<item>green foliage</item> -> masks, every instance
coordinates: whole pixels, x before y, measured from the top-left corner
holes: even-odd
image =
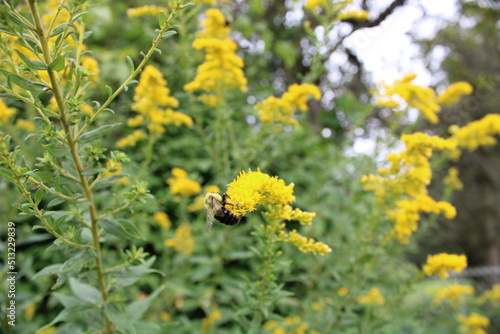
[[[317,83],[324,70],[325,59],[319,50],[329,41],[318,41],[309,26],[280,24],[276,31],[272,16],[284,18],[288,9],[277,2],[266,3],[276,11],[266,10],[261,1],[252,1],[229,26],[242,32],[240,38],[252,45],[252,37],[265,42],[264,55],[250,50],[244,57],[248,89],[222,89],[214,94],[220,99],[214,107],[200,100],[200,92],[188,92],[183,87],[193,80],[204,55],[191,45],[199,33],[198,18],[208,7],[173,0],[168,8],[157,9],[153,16],[125,17],[126,4],[113,1],[70,1],[42,3],[31,0],[24,7],[7,1],[1,11],[1,36],[0,95],[17,113],[0,120],[0,187],[6,195],[0,206],[0,220],[16,225],[17,323],[13,328],[2,318],[4,333],[247,333],[270,333],[285,326],[290,333],[434,333],[457,330],[456,323],[444,309],[421,310],[433,303],[431,295],[421,296],[423,275],[404,255],[407,246],[393,243],[387,238],[392,227],[374,195],[364,190],[360,178],[377,170],[376,157],[351,153],[354,129],[363,127],[376,110],[348,91],[338,97],[336,107],[318,112],[317,124],[308,122],[306,114],[295,115],[301,125],[297,127],[261,123],[254,105],[270,96],[279,96],[292,83]],[[205,212],[200,204],[208,187],[215,185],[222,191],[242,171],[258,169],[294,185],[295,207],[316,213],[312,226],[289,220],[284,227],[327,244],[333,251],[322,256],[302,252],[282,240],[280,232],[268,230],[272,223],[261,208],[245,215],[237,227],[215,224],[212,234],[205,234]],[[194,124],[156,123],[150,118],[137,126],[130,125],[135,116],[149,117],[136,106],[147,63],[153,65],[167,80],[171,95],[179,104],[171,109],[189,116]],[[305,14],[330,28],[339,22],[333,19],[346,5],[341,1],[324,14]],[[188,196],[173,190],[179,167],[188,174],[181,181],[204,189]],[[376,286],[385,298],[385,305],[366,305],[357,300]],[[302,38],[311,43],[308,66],[298,66],[304,56],[296,43]],[[132,145],[118,145],[140,128],[144,135]],[[317,125],[334,131],[331,139],[320,136]],[[481,308],[472,299],[461,305],[465,310]],[[5,292],[0,298],[3,310],[9,301]],[[151,110],[171,108],[161,104],[147,106]],[[30,121],[34,128],[22,127],[18,120]],[[99,67],[89,64],[93,58]]]

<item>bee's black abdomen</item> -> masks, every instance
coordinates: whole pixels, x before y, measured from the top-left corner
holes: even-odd
[[[222,207],[223,215],[224,216],[215,216],[216,219],[220,222],[226,225],[230,225],[231,226],[236,225],[239,223],[240,219],[240,217],[236,215],[224,207]]]

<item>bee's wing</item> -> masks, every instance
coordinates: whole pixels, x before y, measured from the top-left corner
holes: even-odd
[[[214,198],[212,198],[212,201],[213,213],[215,216],[222,217],[224,216],[223,206],[222,206],[221,202]]]
[[[212,228],[214,217],[213,210],[207,210],[206,217],[206,232],[209,233],[210,233]]]

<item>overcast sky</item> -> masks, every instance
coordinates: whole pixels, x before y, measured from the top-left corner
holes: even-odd
[[[456,0],[410,0],[408,4],[398,9],[378,27],[360,30],[356,32],[345,41],[346,45],[355,50],[359,58],[363,61],[366,70],[372,74],[374,81],[391,81],[401,77],[404,73],[414,72],[419,73],[419,77],[414,82],[425,85],[430,83],[430,77],[421,62],[417,60],[418,50],[411,42],[407,32],[417,33],[419,36],[432,37],[444,18],[449,20],[457,15]],[[373,1],[379,11],[385,9],[393,0],[377,0]],[[424,11],[428,18],[423,21]]]

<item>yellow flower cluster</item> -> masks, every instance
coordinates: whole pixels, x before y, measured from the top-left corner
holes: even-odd
[[[384,305],[385,303],[385,299],[381,294],[379,289],[377,288],[372,288],[367,294],[359,296],[357,300],[360,304],[375,305]]]
[[[425,275],[430,276],[437,274],[440,278],[445,278],[449,277],[448,270],[453,270],[458,273],[467,267],[467,259],[465,255],[460,255],[444,253],[433,255],[428,255],[426,264],[423,267],[423,271]]]
[[[202,319],[202,333],[210,333],[210,327],[218,320],[222,318],[222,312],[216,307],[212,307],[213,311],[206,317]]]
[[[461,324],[460,328],[460,332],[464,334],[487,334],[486,328],[490,326],[490,321],[488,318],[483,316],[476,313],[472,313],[471,315],[467,317],[463,315],[458,315],[457,319]]]
[[[328,1],[326,0],[307,0],[304,6],[304,8],[310,11],[316,10],[316,9],[321,7],[327,4]]]
[[[307,238],[301,235],[294,229],[290,233],[282,232],[285,237],[287,242],[297,247],[301,252],[308,253],[312,253],[316,255],[320,255],[322,256],[332,251],[330,247],[325,244],[321,242],[317,242],[311,238]]]
[[[135,91],[134,100],[131,109],[139,113],[138,115],[127,122],[128,126],[137,127],[143,124],[147,124],[148,130],[153,133],[164,133],[166,125],[172,124],[176,126],[186,125],[190,126],[194,123],[190,117],[180,112],[174,111],[172,108],[178,107],[178,100],[170,95],[170,91],[166,85],[167,83],[162,74],[153,66],[149,65],[144,68]],[[146,136],[137,131],[117,142],[118,147],[122,148],[129,145],[133,145]]]
[[[16,120],[16,126],[26,131],[31,132],[35,131],[36,127],[34,123],[30,121],[28,121],[20,118]]]
[[[463,188],[463,184],[459,178],[459,172],[457,168],[453,167],[448,169],[448,175],[444,178],[444,183],[449,189],[454,190],[462,190]]]
[[[395,207],[387,212],[389,218],[394,224],[392,234],[400,243],[407,243],[409,238],[417,228],[420,217],[420,212],[443,214],[449,219],[455,218],[456,209],[449,203],[441,201],[437,202],[428,195],[426,186],[430,183],[432,175],[429,159],[432,155],[433,150],[452,150],[456,146],[454,142],[435,136],[429,136],[423,133],[415,133],[410,135],[402,135],[401,140],[406,144],[406,151],[390,154],[386,158],[390,163],[389,167],[378,169],[379,176],[373,175],[363,176],[361,182],[365,184],[365,189],[374,192],[382,203],[397,199]]]
[[[147,5],[143,6],[132,8],[127,9],[127,16],[131,18],[134,18],[142,16],[151,15],[156,16],[162,9],[165,13],[167,12],[167,8],[159,6],[153,5]]]
[[[129,146],[135,146],[137,143],[139,141],[146,138],[147,136],[145,132],[141,130],[135,130],[133,133],[119,140],[115,145],[119,148],[123,148]]]
[[[305,212],[298,209],[294,209],[288,204],[295,200],[293,193],[293,183],[286,186],[285,182],[277,177],[272,177],[258,170],[254,171],[249,170],[248,172],[241,172],[236,179],[227,186],[227,193],[233,202],[239,205],[229,208],[234,213],[240,215],[244,215],[245,213],[255,211],[257,205],[263,205],[266,211],[264,214],[273,222],[269,228],[278,233],[280,240],[295,245],[300,251],[323,255],[332,251],[327,245],[302,236],[295,230],[288,233],[284,230],[285,224],[281,221],[291,219],[296,220],[305,225],[309,225],[315,215],[314,213]]]
[[[9,120],[10,117],[16,113],[16,111],[14,108],[10,108],[4,103],[3,99],[0,98],[0,124],[5,123]]]
[[[173,238],[167,239],[163,242],[165,246],[174,248],[178,252],[187,255],[191,255],[194,251],[195,244],[192,235],[190,226],[186,224],[181,224],[175,231],[175,237]]]
[[[201,185],[197,182],[188,178],[187,172],[180,168],[172,168],[172,177],[166,181],[170,188],[172,194],[183,196],[193,196],[197,194],[201,191]]]
[[[272,330],[271,334],[301,334],[312,333],[316,331],[311,332],[307,332],[309,325],[305,322],[302,321],[301,317],[297,316],[292,317],[285,317],[284,321],[280,322],[276,320],[269,320],[263,324],[263,329],[268,330]]]
[[[164,212],[155,212],[153,217],[156,223],[161,226],[162,230],[166,230],[170,229],[171,225],[171,222],[169,216]]]
[[[464,82],[459,82],[450,86],[438,97],[432,88],[417,85],[411,82],[418,76],[414,73],[411,73],[404,76],[402,79],[394,81],[391,85],[383,84],[383,88],[376,91],[380,96],[376,103],[381,107],[396,108],[400,107],[401,98],[410,107],[417,108],[430,123],[438,123],[439,121],[437,114],[441,109],[439,104],[450,105],[458,101],[461,96],[472,93],[472,87],[468,84]]]
[[[458,284],[453,284],[438,290],[435,296],[433,303],[439,305],[446,301],[450,303],[454,307],[458,306],[464,295],[472,295],[474,292],[474,288],[470,286]]]
[[[496,307],[500,307],[500,284],[495,284],[491,289],[484,291],[484,292],[480,298],[479,302],[484,303],[489,302],[492,306]]]
[[[203,29],[194,41],[192,47],[198,50],[205,50],[205,56],[204,63],[198,66],[196,76],[192,82],[188,83],[184,86],[185,90],[191,92],[200,90],[209,94],[202,95],[201,102],[213,106],[217,103],[225,92],[230,89],[238,89],[245,92],[247,88],[247,82],[242,69],[244,65],[243,60],[234,53],[237,49],[237,44],[229,38],[230,29],[222,13],[216,9],[209,9],[206,13],[206,18],[202,23]]]
[[[470,95],[473,91],[473,87],[469,83],[461,81],[462,82],[457,82],[451,85],[442,93],[437,97],[437,103],[442,104],[440,105],[450,106],[454,104],[459,101],[462,96],[466,95]]]
[[[240,172],[235,181],[231,182],[227,187],[227,193],[233,202],[239,202],[238,206],[229,208],[232,212],[238,215],[244,215],[245,213],[255,211],[257,205],[265,205],[269,212],[276,207],[280,207],[294,201],[293,188],[295,184],[286,185],[284,181],[280,179],[276,176],[272,177],[267,174],[261,172],[260,170],[254,171],[249,170],[248,172]]]
[[[321,99],[321,92],[317,86],[310,84],[301,84],[303,85],[292,84],[281,98],[269,97],[257,104],[256,108],[260,119],[263,123],[267,124],[284,125],[288,124],[296,127],[298,123],[294,116],[297,109],[303,112],[307,112],[307,100],[311,97],[317,99]]]
[[[365,10],[348,10],[350,11],[345,11],[340,13],[337,17],[337,19],[341,21],[346,20],[351,20],[362,21],[367,20],[370,18],[370,14]]]
[[[495,145],[497,141],[493,136],[500,134],[500,114],[488,114],[481,119],[470,123],[462,127],[453,126],[449,128],[452,135],[452,139],[456,141],[458,147],[470,150],[474,150],[481,146]]]

